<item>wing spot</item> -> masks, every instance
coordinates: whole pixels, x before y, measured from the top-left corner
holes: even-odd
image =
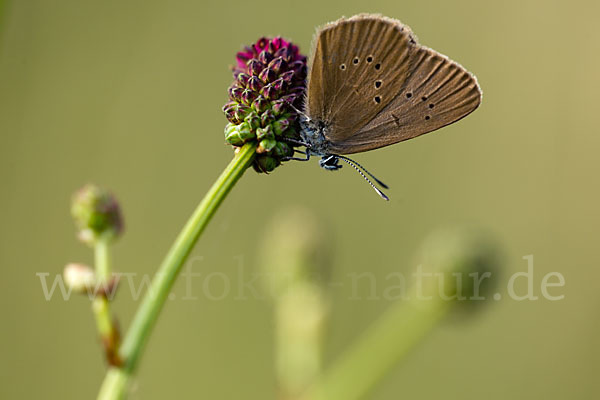
[[[345,64],[341,64],[340,67],[341,70],[345,70],[346,69],[346,65]]]
[[[412,93],[411,92],[407,92],[409,93],[406,93],[406,98],[411,98],[412,97]]]
[[[355,57],[353,60],[353,64],[357,65],[359,62],[360,61],[358,57]]]
[[[373,58],[370,54],[366,59],[367,62],[370,63],[373,61]]]
[[[375,80],[375,88],[378,89],[382,86],[382,82],[381,80],[377,80],[376,82]]]
[[[400,125],[399,117],[394,114],[391,114],[392,117],[395,124],[399,127]]]
[[[374,99],[375,103],[379,104],[380,102],[381,104],[381,97],[379,96],[375,96]]]
[[[425,115],[425,120],[430,120],[431,117],[428,115],[426,117]]]
[[[427,99],[426,95],[425,97],[424,95],[422,98],[422,101],[426,101]]]
[[[430,109],[433,109],[435,105],[432,103],[430,103],[429,106]]]
[[[374,64],[376,65],[374,66],[376,70],[379,70],[381,68],[381,64],[380,63],[376,63],[378,64]]]

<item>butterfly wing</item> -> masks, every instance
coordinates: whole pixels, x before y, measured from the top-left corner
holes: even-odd
[[[457,121],[475,110],[481,102],[482,93],[475,77],[462,67],[434,50],[420,46],[412,56],[409,77],[395,98],[390,102],[373,118],[349,137],[339,140],[332,140],[330,147],[331,153],[348,154],[366,151],[400,142],[430,132]]]
[[[316,35],[311,59],[305,111],[311,119],[321,121],[329,127],[327,137],[330,141],[340,142],[349,137],[380,113],[402,88],[409,74],[411,53],[415,50],[416,43],[409,28],[398,21],[377,15],[361,14],[348,19],[343,18],[320,29]]]

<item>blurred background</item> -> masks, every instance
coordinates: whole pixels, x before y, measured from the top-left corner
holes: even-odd
[[[505,296],[470,318],[443,323],[382,381],[369,398],[531,399],[597,398],[600,321],[598,230],[600,220],[598,174],[600,137],[596,122],[600,61],[597,1],[432,1],[350,0],[342,4],[312,0],[265,3],[193,1],[0,1],[0,263],[1,329],[0,398],[94,399],[105,372],[87,297],[45,299],[38,273],[60,274],[67,261],[92,262],[92,252],[76,240],[69,209],[71,194],[84,183],[94,182],[111,189],[120,199],[126,218],[126,233],[114,250],[115,270],[152,274],[188,216],[233,154],[224,143],[222,105],[226,102],[235,52],[264,34],[289,37],[307,54],[316,25],[360,12],[379,12],[409,24],[422,43],[450,56],[476,74],[485,94],[481,108],[459,123],[411,141],[355,157],[391,186],[389,203],[382,202],[353,171],[325,172],[313,163],[289,163],[268,176],[249,171],[226,200],[192,254],[194,273],[220,272],[239,280],[240,264],[247,280],[261,268],[263,225],[282,208],[299,204],[328,225],[332,279],[347,283],[331,290],[330,322],[324,346],[326,367],[351,345],[360,333],[390,306],[390,301],[370,299],[368,282],[355,293],[347,278],[352,273],[371,272],[382,286],[390,273],[414,271],[416,251],[428,233],[442,226],[475,225],[492,233],[505,250],[505,278],[528,267],[523,256],[534,255],[534,293],[539,296],[542,277],[549,272],[561,272],[567,284],[550,292],[565,295],[563,300],[514,301]],[[149,343],[134,384],[132,399],[161,399],[177,393],[177,398],[275,399],[273,304],[258,295],[236,300],[234,293],[218,301],[202,295],[202,276],[194,283],[198,300],[182,300],[186,287],[180,279]],[[138,303],[127,291],[113,303],[124,330]]]

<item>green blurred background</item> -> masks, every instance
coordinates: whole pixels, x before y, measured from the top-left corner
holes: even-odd
[[[0,398],[90,399],[95,396],[105,371],[87,298],[45,300],[36,272],[60,273],[68,261],[91,262],[91,252],[76,241],[69,211],[70,193],[89,180],[110,188],[119,196],[126,216],[127,233],[115,247],[115,268],[124,272],[153,273],[170,243],[205,191],[231,158],[231,149],[224,145],[222,111],[235,51],[263,35],[281,35],[296,41],[307,54],[316,25],[367,10],[398,18],[413,28],[422,43],[454,58],[477,75],[484,92],[483,107],[461,122],[415,140],[355,157],[390,185],[391,203],[383,203],[353,171],[325,172],[314,163],[291,163],[267,176],[248,171],[225,202],[194,251],[196,272],[223,272],[235,280],[240,256],[247,274],[260,269],[257,251],[265,221],[280,207],[297,204],[310,208],[331,226],[334,279],[343,280],[349,273],[371,271],[382,283],[392,271],[413,271],[415,250],[429,232],[441,226],[472,224],[493,232],[505,248],[506,274],[526,270],[525,255],[534,254],[536,294],[543,274],[554,271],[564,274],[566,286],[553,291],[566,297],[560,301],[497,301],[472,318],[443,324],[393,370],[369,398],[531,399],[597,398],[600,324],[599,258],[597,247],[599,219],[598,155],[600,137],[597,126],[600,59],[597,1],[382,1],[331,3],[320,1],[242,2],[29,0],[4,3],[0,34],[0,265],[1,327]],[[173,300],[167,305],[148,346],[135,382],[132,399],[190,398],[271,399],[275,397],[272,306],[263,298],[211,300],[201,296],[201,278],[196,301]],[[331,324],[326,343],[325,363],[330,364],[390,303],[369,299],[351,300],[351,285],[333,289]],[[115,309],[125,329],[138,304],[126,293],[115,301]],[[181,280],[174,293],[185,293]]]

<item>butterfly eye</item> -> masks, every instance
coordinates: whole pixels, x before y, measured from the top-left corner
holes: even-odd
[[[340,67],[341,70],[345,70],[346,69],[346,65],[345,64],[341,64]]]
[[[375,82],[375,88],[378,89],[382,86],[382,81],[380,80],[376,81]]]

